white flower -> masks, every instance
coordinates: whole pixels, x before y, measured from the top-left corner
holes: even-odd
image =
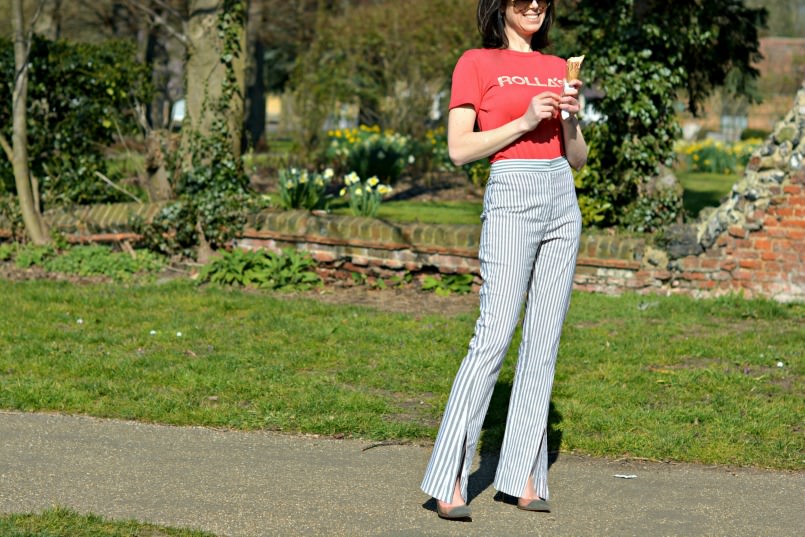
[[[152,330],[154,329],[150,330],[149,334],[152,336],[156,335],[157,334],[156,330]]]
[[[346,185],[351,185],[356,183],[360,181],[360,180],[359,176],[354,172],[352,172],[346,176],[345,177],[344,181]]]
[[[379,179],[376,177],[378,176],[372,176],[367,180],[367,184],[372,187],[376,186],[379,182]]]
[[[294,184],[292,180],[287,180],[285,184],[286,188],[288,188],[289,189],[294,187]]]
[[[389,186],[385,185],[380,185],[377,190],[379,194],[384,195],[390,193],[392,190]]]
[[[306,184],[308,180],[308,175],[307,171],[304,171],[299,179],[299,183],[302,184]]]
[[[361,196],[363,193],[361,188],[359,187],[354,191],[354,195],[359,196]]]
[[[83,324],[83,322],[84,322],[82,318],[78,318],[76,322],[78,323],[76,324]]]
[[[413,164],[415,162],[415,158],[414,155],[409,155],[408,159],[408,163],[411,164]]]
[[[323,176],[324,178],[329,180],[330,178],[331,180],[334,175],[334,171],[332,168],[328,168],[324,170]]]
[[[182,331],[181,333],[180,331],[176,333],[177,338],[178,337],[182,337]]]

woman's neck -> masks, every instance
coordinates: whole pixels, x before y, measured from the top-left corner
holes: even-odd
[[[508,28],[507,27],[506,32],[508,43],[508,49],[520,52],[532,52],[531,43],[531,36],[523,36],[516,32]]]

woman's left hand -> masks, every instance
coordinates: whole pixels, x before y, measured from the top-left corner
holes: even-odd
[[[560,98],[559,108],[567,112],[572,115],[578,113],[580,110],[580,104],[578,98],[580,90],[583,84],[580,80],[576,79],[567,82],[570,88],[565,88]]]

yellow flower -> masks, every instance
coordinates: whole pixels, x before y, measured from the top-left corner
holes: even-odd
[[[379,186],[378,186],[377,190],[379,194],[384,195],[390,193],[392,190],[389,186],[385,185],[381,185]]]
[[[285,184],[286,188],[291,189],[289,188],[293,188],[294,184],[295,183],[291,180],[287,180]]]
[[[379,182],[379,179],[375,176],[373,176],[367,180],[367,184],[372,187],[376,186]]]
[[[346,195],[347,191],[347,189],[346,188],[342,188],[339,193],[340,196],[342,197]]]
[[[360,187],[356,189],[355,188],[354,195],[358,196],[362,196],[363,193],[361,188]]]

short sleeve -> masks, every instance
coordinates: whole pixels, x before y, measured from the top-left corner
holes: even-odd
[[[453,72],[449,110],[464,105],[472,105],[477,115],[479,110],[482,96],[481,87],[481,81],[477,63],[470,53],[472,51],[467,51],[459,58]]]

